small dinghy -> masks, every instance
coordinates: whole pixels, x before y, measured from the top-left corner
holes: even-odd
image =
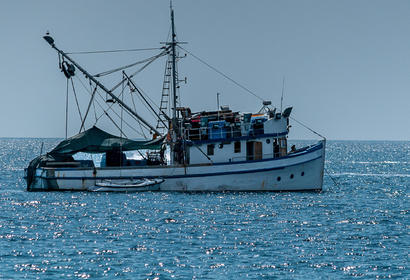
[[[128,180],[104,180],[95,183],[95,185],[88,188],[89,191],[100,192],[131,192],[152,191],[156,191],[160,190],[160,184],[165,180],[157,178],[158,179],[150,179]]]

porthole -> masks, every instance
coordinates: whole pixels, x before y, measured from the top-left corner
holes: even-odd
[[[281,177],[279,175],[277,178],[277,181],[281,181]]]
[[[301,172],[301,176],[304,176],[306,174],[303,172]]]
[[[269,144],[270,143],[270,139],[266,139],[266,143]]]
[[[294,178],[294,174],[291,174],[290,177],[290,179],[293,179]]]

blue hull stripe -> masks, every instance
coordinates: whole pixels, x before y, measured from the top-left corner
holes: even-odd
[[[276,167],[261,169],[250,170],[236,171],[223,172],[215,173],[206,173],[194,174],[180,175],[158,176],[131,176],[111,177],[113,176],[107,177],[51,177],[37,176],[35,177],[47,180],[93,180],[116,179],[129,179],[152,178],[161,178],[165,179],[170,178],[181,178],[198,177],[202,177],[219,176],[237,174],[256,173],[269,171],[283,169],[287,168],[287,167],[299,165],[314,161],[318,159],[322,158],[322,156],[317,156],[319,157],[302,162],[294,164],[281,167]]]

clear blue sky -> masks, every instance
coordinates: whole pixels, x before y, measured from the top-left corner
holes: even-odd
[[[387,140],[410,140],[410,1],[347,0],[343,1],[280,1],[268,0],[246,1],[174,0],[178,38],[188,42],[186,48],[263,97],[279,105],[283,75],[286,79],[284,104],[294,106],[293,115],[330,139]],[[65,79],[57,67],[57,55],[41,38],[48,29],[61,49],[68,51],[97,50],[104,49],[157,47],[165,40],[169,29],[169,1],[61,1],[4,1],[0,10],[0,62],[1,101],[0,110],[0,137],[64,137]],[[198,63],[188,56],[180,64],[180,75],[188,78],[188,84],[181,87],[181,97],[184,105],[190,106],[195,110],[216,108],[216,92],[221,92],[221,103],[242,111],[257,111],[261,106],[260,101]],[[118,56],[76,56],[79,62],[93,73],[137,60],[153,53],[135,53]],[[156,62],[145,74],[135,79],[155,101],[159,102],[164,60]],[[304,139],[313,137],[309,132],[294,124],[290,138]],[[70,134],[76,133],[79,120],[74,117],[75,108],[72,102],[70,109]]]

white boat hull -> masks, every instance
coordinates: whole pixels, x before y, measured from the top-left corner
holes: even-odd
[[[322,190],[325,153],[325,139],[317,144],[302,152],[291,154],[282,158],[228,163],[179,166],[158,166],[136,167],[106,168],[37,168],[35,178],[30,190],[63,190],[82,191],[94,186],[96,182],[103,180],[122,180],[126,179],[133,180],[145,178],[161,178],[165,180],[159,187],[159,191],[283,191]]]

